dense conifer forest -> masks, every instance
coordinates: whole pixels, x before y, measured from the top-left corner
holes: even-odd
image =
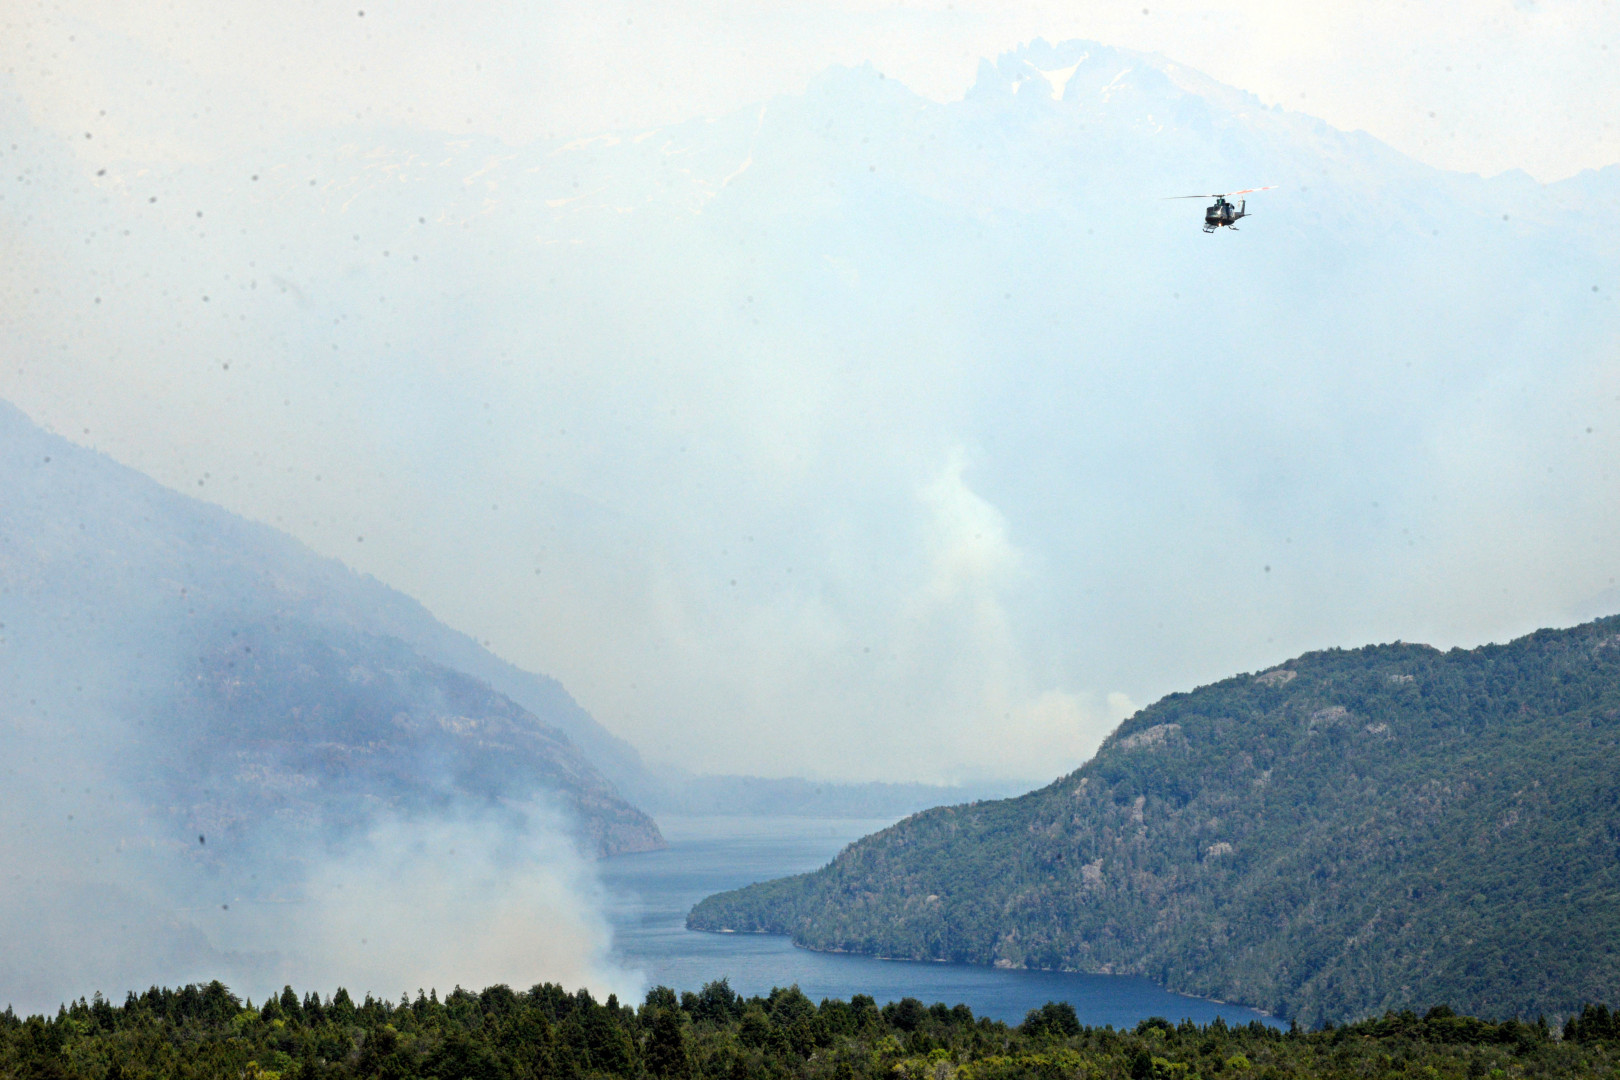
[[[977,1017],[964,1005],[926,1004],[910,998],[880,1007],[868,996],[814,1003],[795,987],[743,999],[722,980],[693,993],[654,987],[638,1007],[545,983],[519,993],[503,985],[393,1001],[283,992],[254,1006],[217,982],[129,994],[123,1004],[81,999],[50,1017],[0,1013],[0,1076],[8,1080],[111,1080],[217,1078],[236,1080],[334,1080],[364,1077],[388,1080],[590,1080],[740,1080],[754,1078],[933,1080],[1187,1080],[1220,1076],[1233,1080],[1405,1076],[1426,1080],[1609,1076],[1620,1066],[1620,1014],[1590,1006],[1560,1026],[1511,1020],[1497,1023],[1456,1015],[1442,1007],[1308,1032],[1253,1023],[1239,1027],[1148,1019],[1129,1029],[1083,1027],[1068,1004],[1048,1003],[1016,1026]]]

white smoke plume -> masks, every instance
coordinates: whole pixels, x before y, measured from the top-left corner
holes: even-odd
[[[216,856],[206,834],[177,836],[173,818],[138,794],[141,765],[161,759],[164,748],[121,734],[121,726],[79,700],[72,710],[35,693],[31,699],[0,701],[0,943],[0,1006],[33,1013],[94,992],[119,1000],[127,991],[217,979],[256,1000],[288,983],[303,992],[397,995],[422,989],[548,982],[634,996],[640,977],[612,963],[593,864],[576,850],[565,820],[545,804],[497,805],[463,800],[429,812],[402,813],[379,809],[364,828],[347,835],[313,824],[283,830],[273,822]]]

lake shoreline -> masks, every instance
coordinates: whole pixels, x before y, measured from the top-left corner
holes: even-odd
[[[670,849],[614,860],[597,868],[610,904],[614,962],[641,973],[647,984],[692,991],[724,977],[738,993],[763,994],[778,986],[796,985],[813,1000],[870,995],[881,1004],[906,998],[968,1005],[976,1015],[1015,1024],[1048,1001],[1069,1001],[1085,1024],[1130,1027],[1153,1016],[1206,1023],[1220,1015],[1228,1024],[1254,1021],[1281,1028],[1276,1018],[1243,1006],[1175,993],[1140,975],[997,968],[937,959],[925,960],[810,948],[793,943],[789,935],[760,931],[691,929],[685,916],[700,899],[719,891],[823,866],[850,842],[893,822],[787,818],[672,818],[661,821]]]

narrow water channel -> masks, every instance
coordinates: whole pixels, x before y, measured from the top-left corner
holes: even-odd
[[[694,903],[711,893],[822,866],[847,844],[892,822],[785,818],[660,818],[669,847],[664,851],[614,858],[601,864],[618,962],[642,973],[648,985],[664,984],[684,991],[725,976],[735,990],[748,995],[766,993],[773,987],[795,984],[813,999],[870,994],[880,1003],[911,996],[926,1002],[967,1003],[975,1014],[1017,1023],[1030,1010],[1052,999],[1072,1003],[1084,1024],[1128,1026],[1152,1015],[1206,1023],[1221,1015],[1231,1025],[1271,1019],[1253,1010],[1173,993],[1138,977],[1000,970],[970,965],[890,961],[852,955],[819,953],[793,947],[787,938],[773,935],[700,933],[686,930],[684,918]]]

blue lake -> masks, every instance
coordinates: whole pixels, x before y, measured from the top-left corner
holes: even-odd
[[[1274,1020],[1252,1010],[1169,992],[1149,980],[1135,977],[1004,970],[968,965],[898,961],[796,949],[785,936],[699,933],[684,928],[685,914],[696,902],[711,893],[822,866],[849,842],[893,822],[781,818],[660,818],[669,847],[664,851],[617,857],[598,865],[608,895],[607,912],[614,929],[616,960],[643,973],[648,983],[693,991],[706,982],[725,977],[734,989],[747,995],[767,993],[772,987],[796,984],[812,999],[870,994],[881,1004],[911,995],[925,1002],[967,1003],[976,1014],[1016,1023],[1031,1009],[1051,1000],[1071,1002],[1084,1024],[1130,1026],[1151,1015],[1207,1023],[1220,1015],[1230,1024]]]

